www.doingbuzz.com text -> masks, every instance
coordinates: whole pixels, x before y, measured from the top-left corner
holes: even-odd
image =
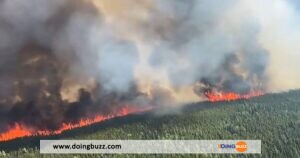
[[[81,149],[85,150],[102,149],[120,149],[123,147],[120,145],[111,145],[95,144],[92,143],[88,144],[76,144],[76,143],[72,145],[53,145],[53,149]]]

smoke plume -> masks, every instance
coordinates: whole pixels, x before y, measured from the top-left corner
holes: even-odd
[[[225,1],[215,0],[191,0],[187,1],[177,0],[68,0],[1,0],[0,6],[0,126],[2,130],[17,122],[24,124],[32,128],[52,130],[58,129],[65,122],[75,122],[83,118],[99,114],[108,114],[120,107],[125,105],[140,106],[172,106],[189,102],[204,100],[206,92],[232,92],[240,94],[248,94],[254,92],[268,92],[292,89],[300,87],[297,80],[300,76],[297,59],[299,55],[297,43],[300,37],[298,13],[299,3],[294,0],[287,1],[279,0],[229,0]]]

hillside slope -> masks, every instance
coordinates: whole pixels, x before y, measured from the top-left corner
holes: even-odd
[[[172,114],[158,116],[151,113],[147,113],[142,115],[134,115],[123,118],[119,118],[87,127],[66,132],[61,136],[44,137],[44,139],[197,139],[201,140],[210,139],[258,139],[262,140],[262,155],[247,155],[247,157],[286,157],[293,158],[300,157],[300,91],[292,91],[285,93],[267,95],[249,100],[241,100],[232,102],[204,103],[198,103],[186,106],[182,109]],[[6,150],[6,152],[1,152],[0,155],[7,157],[74,157],[75,155],[39,155],[38,150],[40,136],[31,138],[26,138],[4,143],[0,143],[0,150]],[[166,157],[184,157],[188,156],[193,157],[224,157],[224,155],[163,155]],[[139,157],[153,157],[158,155],[129,155]],[[76,155],[78,157],[101,156],[99,155]],[[126,155],[101,155],[112,157],[122,157]],[[242,157],[246,157],[245,155],[238,155]],[[229,157],[234,155],[225,155]]]

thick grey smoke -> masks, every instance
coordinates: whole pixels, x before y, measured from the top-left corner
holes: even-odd
[[[155,1],[149,4],[146,3],[138,5],[147,9],[140,11],[136,10],[130,11],[131,5],[121,9],[128,11],[129,13],[104,11],[109,18],[113,26],[119,31],[131,35],[134,40],[138,39],[140,47],[147,47],[139,50],[141,55],[148,51],[146,62],[140,65],[151,68],[139,70],[146,71],[153,76],[162,76],[157,80],[149,75],[148,80],[150,80],[147,87],[152,87],[159,84],[161,88],[166,88],[179,91],[184,87],[193,87],[193,91],[200,94],[208,88],[213,90],[226,92],[247,93],[255,91],[265,91],[267,80],[266,70],[269,60],[269,55],[267,50],[263,48],[258,39],[260,28],[260,24],[252,16],[240,18],[237,22],[231,18],[231,12],[238,6],[239,2],[234,0],[228,1],[194,0],[187,2],[173,0],[165,1]],[[146,15],[141,18],[136,18],[140,15]],[[163,72],[157,72],[153,69],[158,69]],[[112,6],[117,5],[112,2]],[[131,1],[125,1],[130,4]],[[124,21],[124,16],[127,17]]]
[[[177,0],[118,0],[112,1],[98,0],[1,0],[0,6],[0,126],[12,125],[17,121],[33,128],[46,129],[57,129],[64,122],[75,122],[82,118],[91,116],[100,113],[110,113],[120,107],[128,104],[138,106],[167,106],[201,100],[207,91],[222,92],[232,92],[243,94],[289,88],[297,88],[296,82],[290,82],[278,89],[278,76],[273,69],[281,56],[277,48],[281,50],[297,50],[294,42],[283,42],[279,39],[295,40],[299,38],[298,33],[288,38],[282,35],[289,33],[286,28],[293,28],[297,25],[292,22],[298,14],[296,1],[266,0],[261,1],[231,0],[224,1],[216,0],[191,0],[187,1]],[[290,72],[287,76],[294,79],[299,73]],[[284,14],[280,17],[272,14],[278,11]],[[277,45],[273,47],[272,42],[275,38]],[[277,85],[273,90],[269,85]]]
[[[102,16],[92,2],[80,0],[73,1],[63,0],[65,1],[57,0],[52,1],[44,0],[32,0],[28,1],[16,0],[0,1],[0,56],[1,72],[0,80],[1,84],[0,95],[0,99],[1,125],[7,127],[7,124],[22,123],[28,126],[41,129],[58,129],[63,122],[75,122],[82,118],[98,113],[110,113],[119,106],[124,105],[140,96],[134,84],[133,73],[133,69],[139,58],[134,43],[115,37],[111,30],[103,24]]]
[[[178,86],[187,85],[200,82],[208,85],[221,91],[228,91],[240,93],[248,93],[254,89],[251,88],[257,88],[257,90],[264,90],[264,86],[261,86],[262,82],[266,82],[265,72],[268,61],[268,55],[266,50],[258,43],[257,36],[259,29],[259,24],[249,19],[245,20],[243,25],[235,26],[235,32],[230,31],[229,22],[224,21],[226,13],[236,5],[237,1],[227,1],[222,2],[201,0],[203,1],[192,1],[187,4],[181,1],[174,1],[164,4],[158,4],[165,8],[169,8],[170,11],[166,13],[161,13],[169,19],[172,29],[164,29],[163,35],[161,44],[152,52],[153,64],[160,66],[165,66],[172,82],[172,85]],[[164,23],[165,19],[161,19],[159,23]],[[165,11],[165,9],[160,10]]]

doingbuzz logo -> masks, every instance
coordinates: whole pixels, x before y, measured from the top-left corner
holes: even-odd
[[[247,151],[247,143],[243,141],[240,141],[235,144],[218,144],[218,148],[221,149],[236,149],[237,152],[243,152]]]

